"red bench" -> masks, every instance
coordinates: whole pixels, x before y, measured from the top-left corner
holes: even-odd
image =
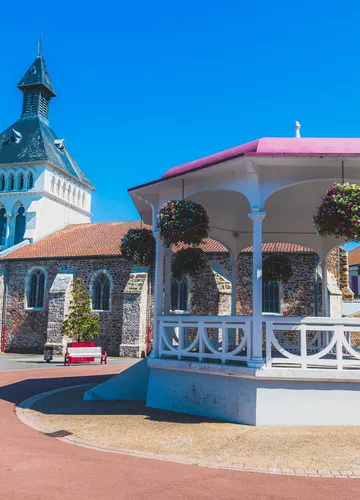
[[[70,366],[72,361],[81,358],[94,358],[92,359],[100,358],[101,364],[107,364],[107,354],[103,351],[101,347],[90,346],[88,347],[67,347],[64,360],[64,365]]]

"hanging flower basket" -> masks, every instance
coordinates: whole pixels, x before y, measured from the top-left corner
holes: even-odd
[[[317,231],[320,236],[324,236],[328,235],[355,241],[360,240],[360,186],[354,184],[344,183],[342,184],[336,183],[323,195],[321,204],[318,208],[317,214],[314,217],[314,224]]]
[[[120,248],[122,256],[126,259],[134,263],[134,264],[148,267],[154,265],[155,261],[155,247],[156,245],[154,237],[151,230],[144,228],[140,229],[130,229],[123,238]]]
[[[267,283],[287,283],[292,275],[292,268],[290,259],[286,256],[282,254],[272,254],[265,257],[263,261],[262,269],[262,273],[263,281]]]
[[[197,248],[186,248],[178,251],[175,255],[172,262],[172,272],[174,280],[180,280],[185,277],[189,275],[193,277],[199,275],[206,270],[207,266],[207,261],[205,253],[201,249]]]
[[[208,237],[209,231],[209,219],[205,208],[193,201],[182,200],[165,202],[161,208],[158,215],[158,225],[160,236],[166,248],[173,244],[181,242],[194,245],[199,245],[203,239]]]

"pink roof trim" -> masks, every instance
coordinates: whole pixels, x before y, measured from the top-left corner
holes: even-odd
[[[356,156],[360,155],[360,138],[262,138],[197,160],[170,169],[162,176],[165,178],[180,175],[184,173],[216,164],[228,160],[243,156]]]

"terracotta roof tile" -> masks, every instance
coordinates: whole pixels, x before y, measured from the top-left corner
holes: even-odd
[[[349,265],[355,265],[360,264],[360,246],[356,248],[355,248],[349,252],[348,257],[349,261]]]
[[[99,256],[113,256],[120,255],[120,244],[123,237],[130,228],[140,228],[140,221],[131,221],[127,222],[115,222],[93,223],[78,224],[70,225],[44,238],[33,244],[27,245],[6,255],[3,259],[28,259],[49,258]],[[308,252],[312,250],[298,245],[283,243],[265,243],[263,246],[263,252]],[[220,243],[208,238],[202,246],[202,249],[207,252],[227,252],[226,248]],[[247,252],[252,252],[252,247],[247,247],[242,251]]]

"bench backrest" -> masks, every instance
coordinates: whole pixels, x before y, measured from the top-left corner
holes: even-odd
[[[70,356],[81,355],[87,356],[91,356],[92,354],[97,355],[101,355],[102,353],[102,349],[101,347],[97,347],[93,346],[95,347],[80,347],[70,348],[72,347],[67,348],[67,351]]]

